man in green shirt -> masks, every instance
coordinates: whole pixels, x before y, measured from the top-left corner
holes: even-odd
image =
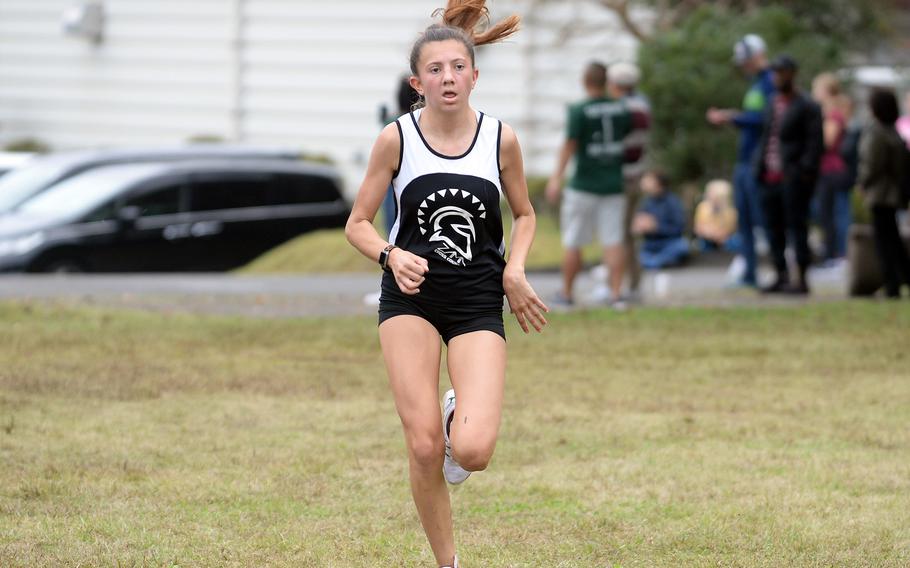
[[[607,73],[604,64],[593,62],[588,65],[584,73],[583,82],[588,98],[569,107],[566,139],[560,152],[556,169],[549,181],[546,190],[547,198],[554,204],[562,198],[560,220],[563,246],[565,250],[562,267],[563,283],[562,293],[555,301],[563,305],[573,305],[573,283],[582,267],[581,248],[592,241],[595,230],[604,249],[604,260],[609,270],[608,283],[611,293],[611,305],[618,309],[625,308],[620,298],[625,266],[625,250],[623,244],[623,222],[625,203],[622,168],[624,161],[624,149],[623,140],[632,129],[631,115],[624,102],[607,94]],[[562,189],[564,172],[571,157],[575,157],[575,171],[565,190]]]

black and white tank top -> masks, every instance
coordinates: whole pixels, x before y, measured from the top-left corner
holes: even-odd
[[[400,166],[392,181],[397,207],[396,218],[390,234],[390,242],[428,260],[429,272],[415,300],[446,304],[502,305],[503,290],[502,281],[505,247],[500,206],[502,191],[500,176],[499,153],[502,126],[500,121],[477,111],[477,129],[470,147],[461,156],[446,156],[434,150],[424,138],[419,128],[420,110],[401,116],[396,122],[401,140]],[[383,277],[383,288],[399,289],[390,273]]]

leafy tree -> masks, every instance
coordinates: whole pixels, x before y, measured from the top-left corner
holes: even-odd
[[[886,15],[895,8],[906,8],[906,0],[867,0],[863,2],[852,0],[774,0],[761,2],[754,0],[591,0],[617,14],[627,31],[642,41],[647,41],[657,35],[675,29],[693,13],[706,7],[738,14],[743,14],[765,7],[777,7],[787,10],[798,20],[804,22],[809,29],[856,46],[869,43],[878,37],[878,31],[891,29]],[[640,6],[647,7],[653,16],[647,23],[636,17],[636,8]]]

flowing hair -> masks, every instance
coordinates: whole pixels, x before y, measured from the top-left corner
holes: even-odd
[[[517,32],[520,24],[520,18],[517,14],[510,16],[490,26],[489,10],[486,6],[486,0],[449,0],[446,7],[438,9],[433,13],[434,18],[441,15],[443,22],[431,25],[418,37],[412,48],[409,61],[412,73],[417,75],[417,66],[422,48],[426,43],[449,40],[459,41],[466,47],[473,67],[475,59],[474,47],[501,41]]]

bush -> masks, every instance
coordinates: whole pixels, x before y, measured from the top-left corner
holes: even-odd
[[[10,152],[23,152],[43,154],[47,153],[51,151],[51,147],[43,141],[33,138],[23,138],[11,141],[4,146],[4,150]]]

